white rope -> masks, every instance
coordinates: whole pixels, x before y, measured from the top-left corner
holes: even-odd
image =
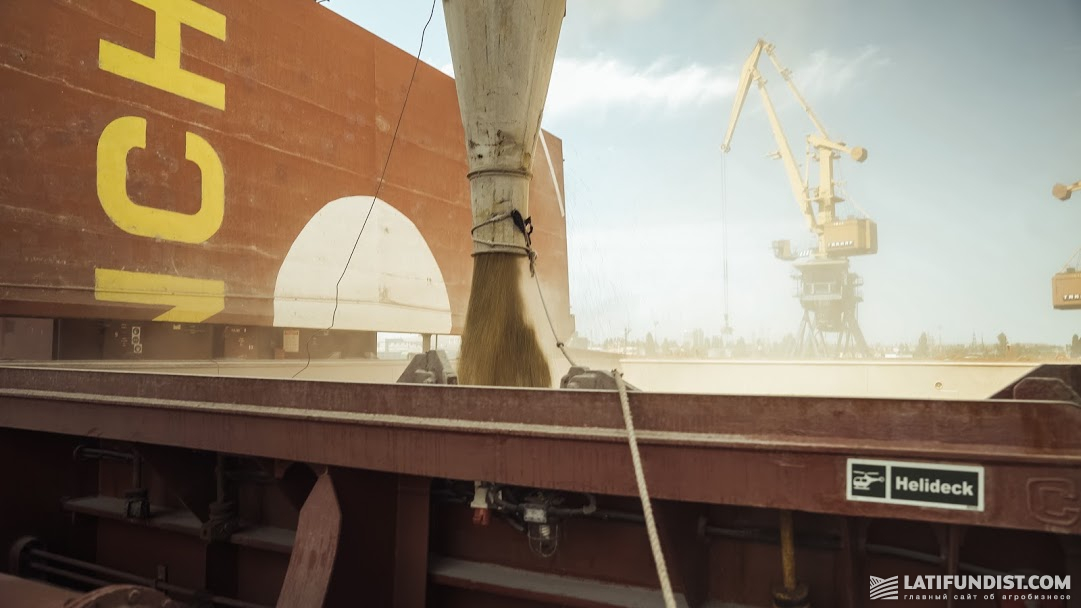
[[[620,370],[613,370],[612,374],[617,385],[624,420],[631,452],[633,466],[650,544],[666,608],[677,608],[668,574],[667,568],[652,511],[651,503],[640,457],[627,391]]]
[[[568,362],[573,368],[576,364],[567,352],[564,342],[560,339],[557,333],[546,303],[540,283],[539,278],[539,274],[534,273],[534,277],[539,298],[553,336],[556,341],[556,345],[562,353]]]

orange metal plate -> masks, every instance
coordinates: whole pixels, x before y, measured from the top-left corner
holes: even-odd
[[[106,268],[225,282],[225,309],[207,322],[271,325],[275,277],[290,246],[307,221],[327,203],[343,196],[375,194],[414,65],[413,57],[311,1],[200,0],[201,5],[225,16],[224,41],[188,25],[180,26],[181,69],[225,85],[224,111],[100,68],[103,40],[151,57],[163,39],[153,11],[130,0],[70,3],[17,0],[0,6],[0,195],[0,315],[151,319],[167,307],[110,303],[95,299],[95,269]],[[412,220],[429,245],[447,285],[455,333],[462,329],[471,276],[469,192],[463,135],[453,80],[429,65],[420,64],[379,196]],[[185,159],[185,131],[205,139],[221,161],[224,177],[224,217],[220,228],[206,242],[186,243],[129,234],[117,226],[104,211],[98,195],[98,148],[105,127],[125,115],[146,119],[146,147],[127,154],[127,192],[138,205],[189,214],[200,210],[200,169]],[[570,329],[565,227],[546,166],[533,182],[531,210],[537,230],[534,241],[544,260],[539,271],[559,326]],[[562,181],[562,143],[548,135],[558,179]]]

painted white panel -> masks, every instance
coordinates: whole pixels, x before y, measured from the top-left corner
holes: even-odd
[[[428,244],[411,220],[386,202],[370,196],[350,196],[330,202],[314,215],[294,241],[279,271],[275,286],[274,325],[283,327],[330,328],[335,304],[335,286],[341,275],[334,329],[343,329],[432,333],[448,333],[451,327],[450,303],[444,279]],[[346,272],[342,274],[355,241],[358,245]],[[360,231],[370,208],[371,213],[366,226]]]
[[[1038,363],[1022,362],[999,363],[868,361],[775,361],[622,359],[621,365],[628,381],[648,392],[705,393],[741,395],[784,395],[863,398],[939,399],[986,399],[1032,370]]]

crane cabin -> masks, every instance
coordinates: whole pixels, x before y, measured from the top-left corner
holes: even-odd
[[[875,254],[878,250],[877,224],[869,218],[851,218],[823,225],[820,237],[821,245],[828,256],[851,256]]]

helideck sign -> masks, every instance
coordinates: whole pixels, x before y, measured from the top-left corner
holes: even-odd
[[[850,458],[847,462],[846,473],[846,496],[847,500],[981,511],[984,509],[984,468],[978,466],[857,459]]]

